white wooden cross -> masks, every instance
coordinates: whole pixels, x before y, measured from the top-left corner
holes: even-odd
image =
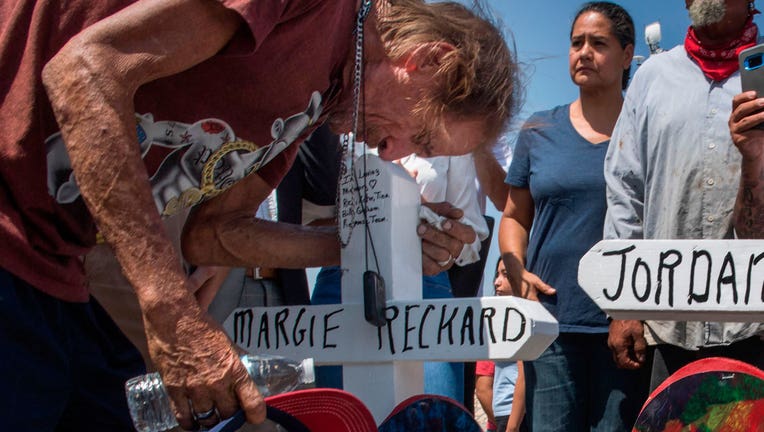
[[[558,335],[557,321],[539,303],[512,297],[489,297],[466,299],[422,300],[421,243],[415,231],[419,221],[419,188],[402,167],[381,161],[377,156],[367,155],[365,166],[361,158],[355,162],[356,181],[349,175],[340,182],[339,236],[348,245],[342,249],[342,304],[238,309],[225,321],[224,327],[235,343],[249,352],[275,354],[295,359],[312,357],[318,365],[343,364],[343,388],[362,399],[379,424],[397,404],[410,396],[423,393],[423,361],[472,361],[488,359],[536,359]],[[366,268],[366,251],[369,250],[369,268],[376,269],[365,235],[364,211],[360,197],[365,197],[366,219],[387,290],[386,325],[377,328],[364,320],[362,275]]]
[[[764,241],[758,240],[608,240],[599,242],[579,261],[578,282],[600,308],[615,319],[694,321],[764,322]]]

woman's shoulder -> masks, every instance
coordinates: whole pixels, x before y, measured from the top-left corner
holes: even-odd
[[[534,129],[536,130],[551,126],[556,125],[568,118],[569,114],[569,108],[570,104],[563,104],[547,110],[534,112],[525,122],[523,129]]]

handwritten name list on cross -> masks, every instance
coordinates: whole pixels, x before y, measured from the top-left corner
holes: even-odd
[[[249,352],[275,354],[297,359],[312,357],[316,364],[343,364],[343,389],[359,396],[380,423],[396,404],[413,395],[423,393],[423,372],[421,361],[472,361],[486,359],[535,359],[558,335],[557,321],[539,303],[511,297],[490,297],[462,299],[422,300],[421,242],[415,231],[419,221],[419,188],[402,167],[383,161],[372,154],[354,161],[355,178],[351,175],[343,176],[340,185],[339,233],[342,244],[342,304],[335,305],[244,308],[235,310],[224,323],[224,327],[235,343]],[[385,324],[379,328],[371,325],[364,320],[362,276],[366,269],[378,270],[386,285]]]

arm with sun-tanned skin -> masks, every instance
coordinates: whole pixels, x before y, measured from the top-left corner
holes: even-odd
[[[271,192],[268,186],[258,175],[250,175],[219,196],[196,207],[189,217],[184,228],[183,245],[184,257],[193,264],[219,266],[259,266],[283,268],[298,268],[326,266],[339,264],[340,248],[336,226],[306,226],[272,222],[253,218],[254,210],[248,206],[243,207],[241,203],[260,202]],[[423,274],[437,274],[445,269],[436,262],[459,254],[465,244],[475,240],[475,231],[468,226],[457,221],[462,217],[462,211],[445,202],[425,204],[439,214],[448,218],[441,231],[423,223],[419,225],[417,233],[422,240]]]
[[[526,410],[526,390],[524,370],[524,366],[522,361],[517,361],[518,372],[517,381],[516,381],[513,395],[513,399],[511,411],[508,421],[506,432],[520,432],[522,423]]]
[[[755,92],[746,92],[733,97],[733,108],[729,122],[732,140],[742,155],[740,185],[733,213],[733,224],[738,238],[759,239],[764,237],[764,130],[757,127],[764,122],[764,111],[760,111],[764,105],[764,99],[758,98]]]
[[[516,296],[538,301],[538,292],[552,296],[556,291],[533,273],[525,269],[528,238],[533,220],[533,200],[529,189],[512,186],[510,190],[505,209],[501,219],[499,230],[499,246],[506,270],[508,279],[514,296]]]
[[[487,146],[481,146],[473,152],[475,167],[477,178],[483,191],[493,204],[497,210],[501,211],[505,208],[507,199],[509,192],[509,186],[504,181],[506,176],[506,172],[494,155]]]
[[[486,415],[488,422],[495,424],[495,419],[492,407],[493,387],[494,375],[477,375],[475,379],[475,394]]]
[[[185,71],[219,52],[243,23],[239,15],[217,3],[204,0],[142,0],[93,25],[71,39],[44,68],[43,81],[62,134],[82,196],[106,241],[111,245],[127,279],[134,288],[140,304],[153,363],[161,373],[181,426],[188,429],[196,426],[191,411],[202,412],[216,407],[222,417],[231,416],[239,406],[243,408],[250,423],[262,422],[265,416],[265,403],[238,358],[238,353],[221,329],[206,316],[192,294],[193,282],[186,277],[157,211],[138,146],[134,118],[134,93],[144,84]],[[271,189],[256,173],[200,206],[189,218],[183,247],[194,264],[293,267],[337,263],[340,248],[334,229],[292,226],[255,220],[252,214]],[[449,218],[442,232],[421,224],[418,231],[424,249],[423,272],[431,274],[444,270],[435,263],[461,251],[463,244],[474,239],[474,231],[458,222],[462,212],[445,203],[432,204],[438,213]],[[272,245],[270,253],[263,253],[262,244]]]
[[[105,239],[111,244],[126,276],[136,291],[144,319],[152,360],[162,375],[181,425],[185,428],[194,427],[189,401],[199,413],[215,405],[222,416],[231,416],[240,405],[250,422],[262,422],[265,417],[264,401],[247,374],[228,338],[201,310],[189,289],[189,284],[156,209],[139,151],[134,120],[133,94],[142,84],[183,71],[212,56],[224,46],[241,24],[239,16],[217,3],[200,0],[159,0],[139,2],[88,28],[70,40],[44,68],[43,81],[60,127],[82,195]]]

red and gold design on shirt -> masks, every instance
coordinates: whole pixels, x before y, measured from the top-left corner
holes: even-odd
[[[292,165],[298,147],[334,108],[339,95],[351,91],[342,76],[352,56],[353,35],[357,5],[356,0],[284,0],[280,1],[220,0],[223,5],[238,12],[243,25],[221,52],[183,72],[145,84],[136,91],[134,103],[138,127],[144,127],[149,151],[144,157],[152,182],[158,208],[166,215],[222,190],[253,171],[274,188]],[[65,9],[57,2],[19,1],[12,7],[0,7],[0,93],[0,123],[4,128],[0,143],[0,267],[49,294],[65,301],[86,301],[88,297],[81,258],[95,244],[95,225],[68,172],[64,150],[56,136],[58,127],[41,81],[41,69],[75,33],[131,4],[134,0],[67,1]],[[286,148],[270,160],[269,146]],[[318,93],[320,104],[311,104]],[[49,165],[48,156],[56,156]],[[169,138],[164,133],[179,134]]]
[[[277,118],[270,127],[272,142],[261,146],[249,141],[237,139],[233,129],[226,122],[216,119],[204,119],[191,124],[172,121],[154,121],[152,114],[136,115],[136,128],[141,154],[147,164],[154,199],[161,216],[171,216],[186,208],[218,195],[251,173],[255,172],[272,160],[315,125],[321,113],[321,94],[313,92],[306,109],[285,119]],[[61,134],[57,133],[46,139],[49,191],[59,204],[74,203],[80,196]]]

